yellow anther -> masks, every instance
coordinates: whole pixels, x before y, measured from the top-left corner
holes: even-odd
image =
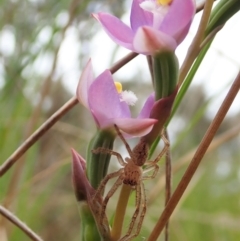
[[[165,5],[170,5],[171,4],[173,0],[157,0],[157,3],[160,5],[167,6]]]
[[[118,93],[121,93],[122,91],[122,84],[119,82],[113,82],[115,83],[115,87],[116,87]]]

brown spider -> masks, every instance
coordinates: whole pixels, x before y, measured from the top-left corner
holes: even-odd
[[[154,161],[147,161],[148,151],[148,147],[146,143],[142,141],[139,142],[136,147],[132,150],[124,138],[117,126],[115,126],[117,133],[125,145],[130,157],[125,158],[125,162],[119,153],[105,148],[100,147],[91,151],[96,154],[100,153],[107,153],[113,155],[117,157],[118,161],[122,167],[117,171],[109,174],[103,179],[98,188],[95,195],[97,196],[102,193],[107,183],[110,179],[118,177],[117,179],[107,194],[103,201],[99,216],[100,224],[105,217],[106,217],[105,213],[107,204],[109,200],[113,195],[119,186],[122,184],[130,185],[132,189],[136,190],[136,208],[131,220],[130,225],[127,232],[125,236],[120,239],[120,241],[128,241],[138,236],[140,231],[146,211],[146,195],[143,180],[150,179],[154,178],[157,174],[159,167],[157,163],[161,158],[165,154],[169,147],[169,143],[163,134],[162,138],[165,144],[163,149]],[[154,172],[150,175],[142,175],[146,172],[152,170]],[[139,217],[135,233],[133,231],[136,221],[138,217]],[[144,164],[144,170],[141,168]]]

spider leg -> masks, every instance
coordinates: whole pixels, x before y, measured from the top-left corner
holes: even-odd
[[[100,211],[102,206],[103,200],[103,199],[100,193],[96,195],[94,195],[96,196],[88,201],[88,205],[91,211],[94,216],[95,221],[98,228],[99,232],[105,241],[106,240],[110,240],[110,230],[108,220],[106,215],[105,212],[102,219],[100,219],[99,209]]]
[[[153,175],[145,176],[143,178],[143,180],[155,178],[154,177],[157,175],[159,168],[158,164],[157,164],[160,159],[165,155],[168,149],[170,144],[168,140],[167,139],[164,134],[162,134],[162,138],[164,142],[164,147],[160,153],[155,159],[154,161],[149,161],[145,162],[146,168],[145,167],[144,172],[151,170],[149,169],[154,169],[153,173],[151,174]]]
[[[94,215],[94,216],[99,232],[105,241],[106,240],[110,240],[110,230],[108,221],[107,217],[105,213],[104,214],[102,219],[100,219],[99,212],[100,207],[101,209],[101,205],[100,203],[90,202],[88,204],[90,207],[91,211]]]
[[[131,240],[128,238],[133,236],[130,236],[132,232],[138,216],[139,212],[141,208],[141,198],[142,194],[141,185],[139,182],[136,186],[136,209],[132,217],[131,222],[129,226],[128,230],[125,236],[120,239],[120,241],[122,241]]]
[[[149,164],[149,166],[147,166],[144,170],[144,172],[148,171],[152,169],[154,169],[153,173],[150,175],[144,176],[143,175],[142,180],[146,180],[155,178],[156,174],[157,175],[159,168],[158,164]]]
[[[142,198],[143,196],[142,205],[142,210],[140,214],[139,220],[137,226],[136,233],[131,236],[129,240],[130,240],[138,236],[141,230],[142,224],[146,213],[147,205],[146,206],[147,202],[145,190],[144,184],[145,183],[141,182]]]
[[[137,184],[136,189],[136,209],[134,213],[129,227],[128,232],[127,231],[128,236],[130,235],[132,231],[137,218],[140,210],[141,204],[141,188],[140,184]]]
[[[100,216],[100,220],[103,220],[104,218],[105,213],[107,204],[109,200],[113,195],[116,191],[118,187],[122,184],[123,180],[123,178],[121,174],[121,171],[120,174],[118,178],[109,191],[104,199],[102,204]],[[118,171],[117,173],[119,173]],[[111,175],[110,173],[109,175]]]
[[[141,182],[142,195],[143,199],[142,207],[142,211],[140,215],[139,221],[137,227],[137,232],[136,230],[137,235],[138,235],[141,229],[144,218],[146,213],[147,205],[147,201],[145,189],[144,184],[145,183]]]
[[[125,240],[123,241],[130,240],[128,239],[131,234],[137,219],[141,206],[141,186],[139,182],[136,187],[136,209],[132,217],[132,219],[128,229],[127,234],[120,239],[120,241],[121,241]]]
[[[102,199],[102,193],[108,181],[113,178],[121,175],[122,170],[123,172],[123,167],[116,172],[111,173],[105,176],[103,180],[101,182],[98,188],[92,197],[92,198],[89,203],[90,208],[92,212],[94,215],[99,231],[103,237],[106,237],[106,240],[109,240],[110,231],[107,217],[105,212],[107,203],[108,201]]]
[[[117,125],[115,124],[114,126],[116,130],[117,133],[124,144],[131,158],[135,157],[134,156],[132,151],[129,145],[123,136],[119,129]]]
[[[153,166],[158,163],[158,161],[162,158],[165,153],[166,155],[166,153],[169,148],[170,144],[168,140],[167,139],[163,133],[162,136],[161,135],[163,142],[164,140],[164,147],[158,156],[156,157],[154,161],[147,161],[146,164],[149,164],[149,167],[152,163],[152,167]]]
[[[125,166],[126,164],[123,159],[121,155],[119,153],[106,148],[100,147],[96,148],[98,149],[92,150],[92,153],[96,154],[103,153],[112,155],[116,156],[118,161],[120,164],[120,165]]]
[[[136,231],[134,234],[130,235],[131,233],[128,234],[123,237],[120,241],[129,241],[138,236],[141,230],[142,225],[146,212],[146,203],[147,203],[145,190],[143,181],[138,185],[141,193],[140,196],[139,210],[137,211],[139,212],[141,208],[141,204],[142,206],[142,208],[139,219],[137,224]],[[132,221],[131,224],[133,222],[133,218],[132,217]],[[142,205],[141,203],[142,200]],[[137,209],[135,212],[136,213]],[[135,223],[136,219],[134,222]]]
[[[93,202],[97,202],[99,199],[106,185],[109,180],[120,175],[120,174],[123,170],[123,168],[120,169],[116,172],[111,173],[105,176],[103,180],[101,182],[98,188],[92,198]],[[98,215],[98,214],[99,213],[95,214]]]

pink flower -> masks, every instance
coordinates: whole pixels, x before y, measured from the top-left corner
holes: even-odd
[[[77,98],[86,108],[90,110],[97,125],[99,129],[110,128],[115,124],[124,132],[130,135],[137,136],[141,136],[145,135],[150,132],[153,126],[157,121],[156,119],[149,118],[149,114],[154,103],[154,98],[151,94],[146,103],[152,103],[150,104],[145,104],[138,118],[131,118],[130,110],[128,104],[123,100],[121,95],[118,93],[115,85],[110,71],[106,70],[96,78],[93,77],[93,72],[92,68],[91,61],[89,61],[82,74],[77,88]]]
[[[195,13],[195,5],[194,0],[174,0],[170,1],[162,0],[133,0],[130,19],[131,27],[128,26],[117,18],[109,14],[101,12],[93,15],[102,25],[106,32],[112,39],[116,43],[132,51],[144,54],[153,54],[160,51],[167,50],[174,51],[178,45],[182,42],[188,32],[192,20]],[[164,4],[161,2],[170,2]]]

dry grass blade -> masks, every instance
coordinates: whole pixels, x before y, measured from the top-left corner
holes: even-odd
[[[166,172],[165,179],[165,206],[166,206],[171,196],[171,184],[172,172],[171,157],[170,148],[169,148],[166,153],[165,164],[165,174]],[[168,241],[169,239],[169,222],[167,222],[165,226],[165,241]],[[170,143],[169,136],[167,130],[164,130],[164,134],[166,137],[169,143]]]

